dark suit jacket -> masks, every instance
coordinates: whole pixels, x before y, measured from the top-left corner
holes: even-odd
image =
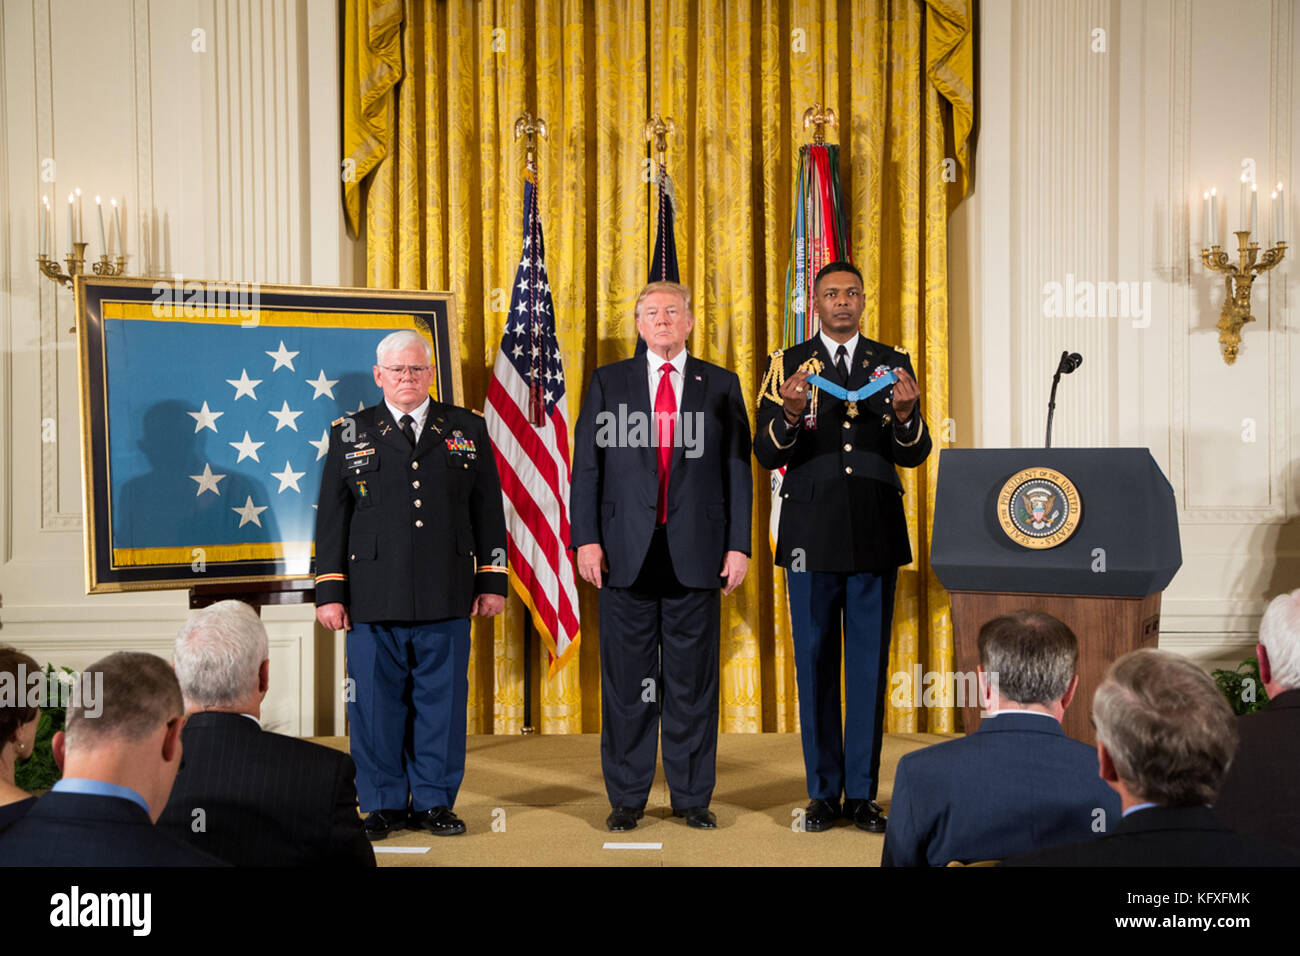
[[[1004,713],[982,721],[974,734],[907,754],[897,766],[881,866],[942,866],[951,861],[1000,860],[1038,848],[1093,839],[1095,821],[1112,828],[1120,818],[1120,797],[1098,777],[1097,750],[1066,736],[1059,723],[1050,717],[1028,714]]]
[[[878,367],[912,369],[908,355],[861,335],[849,364],[848,382],[842,381],[819,335],[772,355],[765,392],[760,397],[753,444],[754,455],[762,466],[773,471],[785,466],[775,564],[789,568],[799,551],[803,570],[841,573],[884,572],[909,563],[912,558],[897,466],[916,467],[925,461],[931,449],[931,439],[918,404],[906,426],[897,426],[891,409],[892,389],[885,389],[858,403],[858,414],[851,417],[846,403],[819,389],[816,429],[803,420],[796,427],[786,424],[780,400],[773,397],[781,383],[811,358],[823,362],[821,376],[852,391],[867,386]]]
[[[668,492],[666,535],[674,572],[681,585],[696,589],[718,588],[724,555],[728,550],[750,554],[752,498],[748,419],[736,374],[688,355],[684,366],[682,399],[676,431],[684,440],[673,449]],[[657,449],[651,445],[655,434],[645,355],[596,369],[576,424],[570,500],[571,547],[600,543],[609,565],[608,584],[615,587],[631,587],[642,566],[655,530],[658,494]],[[639,438],[634,423],[645,422]],[[698,443],[688,450],[686,440]]]
[[[1006,861],[1009,866],[1083,866],[1188,867],[1300,866],[1300,858],[1283,849],[1234,832],[1223,825],[1213,810],[1207,807],[1155,807],[1133,812],[1124,818],[1107,834],[1091,842],[1041,850]]]
[[[1268,702],[1262,710],[1241,717],[1238,722],[1239,744],[1215,805],[1216,812],[1223,821],[1237,831],[1285,844],[1300,853],[1300,689],[1284,692]]]
[[[0,866],[152,866],[223,866],[221,861],[179,841],[155,827],[146,811],[133,801],[122,798],[61,792],[51,792],[40,798],[30,812],[0,837]]]
[[[315,561],[317,606],[337,602],[347,605],[352,621],[425,621],[469,617],[476,593],[507,594],[506,533],[501,491],[492,447],[482,416],[457,406],[431,401],[424,428],[413,450],[383,402],[336,421],[331,431],[318,500]]]
[[[191,715],[183,731],[183,764],[158,825],[161,830],[214,856],[240,866],[375,866],[375,859],[358,814],[354,763],[348,755],[308,741],[261,730],[253,721],[243,715],[211,712]],[[194,832],[195,809],[203,809],[204,832]]]

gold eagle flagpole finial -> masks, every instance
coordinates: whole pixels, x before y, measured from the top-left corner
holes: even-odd
[[[659,166],[663,168],[666,164],[667,138],[677,132],[677,126],[671,118],[664,118],[656,114],[645,123],[644,132],[647,141],[653,141]]]
[[[548,130],[546,122],[540,117],[534,118],[529,111],[525,110],[516,120],[514,126],[514,138],[516,142],[521,138],[525,138],[525,152],[526,168],[535,173],[537,169],[536,162],[536,148],[538,135],[544,139],[548,137]]]
[[[838,121],[834,110],[829,107],[823,110],[821,104],[816,103],[804,111],[803,120],[804,130],[813,127],[813,144],[823,144],[825,140],[825,134],[824,130],[825,126],[838,127]]]

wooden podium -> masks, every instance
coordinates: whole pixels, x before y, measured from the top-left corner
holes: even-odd
[[[1182,563],[1173,490],[1146,448],[1108,449],[1018,449],[946,450],[941,453],[930,564],[951,596],[957,671],[972,674],[978,663],[977,636],[982,623],[1002,614],[1026,609],[1047,612],[1069,626],[1079,640],[1079,687],[1062,723],[1067,735],[1090,744],[1096,743],[1090,720],[1091,698],[1111,662],[1129,651],[1158,644],[1161,594]],[[1077,518],[1072,531],[1054,530],[1053,508]],[[979,709],[975,702],[963,708],[964,727],[969,734],[978,725]],[[1032,513],[1044,501],[1045,512]]]

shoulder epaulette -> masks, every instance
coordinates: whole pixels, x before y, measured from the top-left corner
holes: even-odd
[[[782,348],[771,353],[768,369],[758,392],[759,400],[765,398],[782,405],[783,401],[778,390],[785,379]]]
[[[470,409],[474,414],[480,417],[485,417],[483,411],[476,409]]]
[[[343,416],[336,419],[331,423],[331,427],[335,427],[342,423],[346,420],[346,416]]]

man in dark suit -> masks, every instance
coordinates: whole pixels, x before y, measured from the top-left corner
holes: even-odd
[[[182,755],[182,730],[185,720],[181,691],[170,665],[151,654],[118,652],[91,664],[81,676],[82,693],[68,706],[65,730],[54,734],[51,750],[64,775],[33,809],[0,837],[0,866],[218,866],[223,864],[154,827],[167,801]]]
[[[632,830],[643,811],[653,779],[662,712],[663,761],[674,813],[693,827],[712,829],[717,821],[709,806],[715,781],[718,704],[720,596],[737,588],[747,572],[752,502],[747,415],[736,374],[688,355],[684,346],[693,325],[689,290],[675,282],[647,284],[636,302],[637,329],[648,345],[644,355],[596,369],[576,425],[571,500],[571,539],[580,575],[600,590],[599,611],[602,682],[602,767],[612,811],[606,822],[611,831]]]
[[[1089,839],[1120,819],[1120,798],[1098,778],[1096,750],[1065,735],[1060,722],[1076,691],[1077,639],[1067,626],[1046,613],[1023,611],[989,620],[981,629],[978,640],[980,663],[977,672],[982,707],[988,712],[973,734],[907,754],[897,766],[881,866],[942,866],[952,861],[970,862],[1002,859],[1038,848]]]
[[[1196,664],[1165,651],[1142,649],[1125,655],[1112,664],[1093,698],[1092,715],[1096,730],[1100,776],[1120,796],[1123,816],[1119,823],[1091,842],[1038,850],[1006,862],[1016,866],[1144,866],[1183,867],[1300,865],[1300,858],[1279,847],[1230,830],[1210,807],[1236,747],[1235,717],[1211,678]]]
[[[375,866],[374,855],[357,812],[354,763],[346,754],[304,740],[262,730],[261,705],[269,687],[268,639],[261,618],[249,605],[230,599],[194,612],[176,636],[173,661],[189,716],[182,736],[185,758],[158,827],[216,857],[238,866]]]
[[[347,630],[346,653],[355,695],[348,702],[352,755],[357,765],[357,788],[368,837],[379,840],[405,825],[445,836],[465,833],[465,825],[452,810],[464,772],[471,615],[493,616],[503,610],[507,585],[506,528],[496,464],[482,415],[430,399],[432,349],[428,341],[413,331],[394,332],[378,344],[374,376],[385,400],[334,423],[320,488],[316,535],[316,616],[325,628]]]
[[[917,467],[928,457],[932,442],[918,406],[919,392],[906,354],[861,336],[858,325],[864,308],[862,277],[852,264],[836,261],[819,270],[814,287],[820,334],[773,355],[761,392],[753,448],[760,465],[771,470],[787,468],[781,487],[775,564],[786,568],[809,804],[803,818],[806,831],[828,830],[843,811],[860,829],[884,833],[886,818],[876,798],[896,569],[912,560],[897,466]],[[898,383],[863,398],[852,397],[892,371]],[[843,624],[845,709],[841,733],[840,668],[841,620]],[[816,389],[807,382],[814,373],[829,384]]]
[[[1262,617],[1256,649],[1261,679],[1269,700],[1262,710],[1238,718],[1239,744],[1215,804],[1215,810],[1226,823],[1241,832],[1284,844],[1300,854],[1300,589],[1273,598]]]

